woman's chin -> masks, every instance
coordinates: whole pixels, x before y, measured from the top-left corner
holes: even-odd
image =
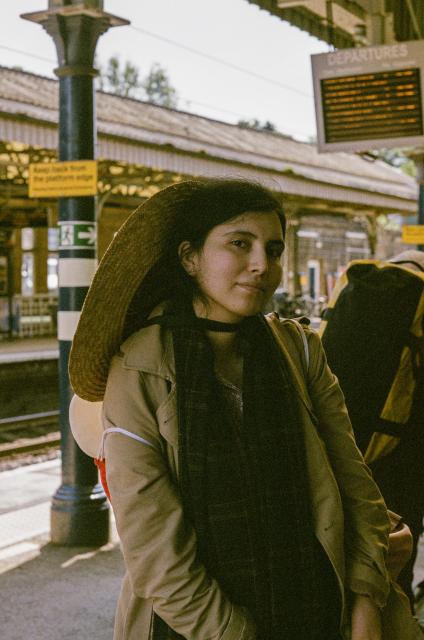
[[[256,315],[262,311],[265,305],[266,304],[262,304],[257,303],[255,304],[244,305],[237,309],[236,314],[242,319]]]

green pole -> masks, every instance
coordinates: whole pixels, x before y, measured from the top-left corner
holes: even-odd
[[[68,412],[72,392],[68,375],[68,363],[70,348],[84,299],[96,267],[96,196],[59,197],[59,224],[60,228],[58,336],[59,340],[59,379],[62,468],[61,484],[52,499],[51,518],[51,539],[53,543],[71,546],[102,546],[109,539],[109,510],[106,497],[98,480],[97,470],[92,460],[81,451],[71,435]],[[75,2],[67,0],[49,0],[49,10],[25,15],[21,17],[42,25],[56,45],[59,65],[55,72],[59,79],[59,161],[95,159],[96,129],[94,79],[98,72],[93,67],[95,50],[99,37],[112,26],[124,25],[129,22],[103,12],[103,0],[90,0]]]

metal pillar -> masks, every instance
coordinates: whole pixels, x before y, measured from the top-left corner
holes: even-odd
[[[60,246],[59,251],[59,307],[58,316],[60,419],[62,445],[62,483],[52,498],[51,519],[51,539],[53,543],[71,546],[100,546],[109,540],[109,510],[105,494],[98,480],[97,470],[92,461],[77,446],[70,432],[68,410],[72,392],[68,376],[68,359],[72,340],[86,293],[96,266],[95,219],[96,197],[59,197]],[[97,72],[93,67],[95,49],[99,37],[110,27],[123,25],[129,22],[103,12],[103,0],[88,0],[76,2],[72,0],[49,0],[49,10],[23,15],[23,18],[41,24],[55,42],[59,65],[55,72],[59,79],[59,160],[90,160],[95,158],[96,130],[93,80]],[[78,242],[81,229],[93,238],[92,246],[82,245]]]
[[[290,293],[293,296],[300,296],[302,293],[302,289],[299,270],[299,241],[298,232],[301,226],[301,214],[297,212],[290,218],[291,244],[290,248],[291,254],[291,268],[290,270],[293,274],[291,286],[292,289]]]
[[[13,336],[14,322],[14,314],[13,301],[14,291],[13,262],[13,234],[11,229],[2,229],[0,232],[0,333],[5,333],[10,340]]]
[[[417,180],[419,188],[418,207],[417,224],[424,225],[424,152],[420,152],[422,153],[417,153],[412,156],[417,169]],[[424,251],[424,245],[418,245],[418,250]]]

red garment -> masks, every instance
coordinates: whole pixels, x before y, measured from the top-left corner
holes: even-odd
[[[106,463],[104,458],[102,459],[94,458],[94,462],[98,469],[99,470],[100,480],[106,495],[110,501],[110,496],[106,475]]]

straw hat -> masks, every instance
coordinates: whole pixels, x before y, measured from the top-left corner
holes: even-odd
[[[141,205],[124,223],[109,246],[96,272],[84,303],[72,346],[69,363],[70,380],[75,393],[81,398],[94,403],[103,399],[111,359],[125,339],[140,328],[143,322],[158,303],[170,298],[177,290],[176,273],[172,261],[177,260],[177,248],[182,240],[201,236],[207,226],[211,228],[222,220],[223,211],[235,216],[249,210],[268,211],[281,210],[281,223],[285,229],[285,221],[279,201],[261,184],[236,178],[209,178],[181,182],[162,190]]]
[[[177,232],[177,226],[187,212],[185,205],[196,191],[202,190],[202,182],[186,181],[171,186],[159,192],[140,205],[129,217],[116,234],[98,267],[86,297],[72,345],[69,362],[70,381],[74,391],[79,397],[92,402],[101,401],[103,398],[111,359],[125,338],[140,327],[140,312],[131,319],[130,307],[135,297],[141,299],[145,318],[161,299],[157,282],[143,285],[143,281],[151,269],[166,252]]]

